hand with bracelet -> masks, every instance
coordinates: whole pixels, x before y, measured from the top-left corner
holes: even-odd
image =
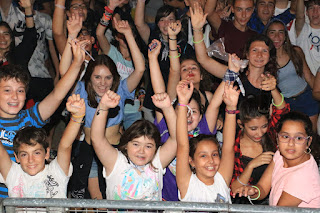
[[[229,113],[235,111],[236,111],[237,107],[238,100],[240,92],[240,90],[237,90],[237,86],[234,86],[233,83],[235,82],[226,82],[225,85],[224,89],[223,100],[226,105],[226,112],[229,114],[237,114],[235,113]]]
[[[231,193],[234,199],[238,193],[239,198],[240,197],[249,197],[251,201],[252,200],[258,200],[260,196],[260,190],[257,186],[245,185],[240,187]]]
[[[72,94],[68,99],[66,104],[66,108],[71,114],[71,121],[81,124],[85,115],[85,104],[84,99],[80,98],[80,95],[78,94]]]
[[[102,97],[100,101],[97,109],[97,113],[95,114],[99,115],[102,112],[107,112],[109,109],[114,108],[118,105],[121,97],[116,93],[110,90],[108,90]]]

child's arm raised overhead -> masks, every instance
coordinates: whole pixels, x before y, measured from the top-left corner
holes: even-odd
[[[73,95],[69,97],[67,102],[66,105],[67,110],[71,113],[71,119],[66,128],[61,139],[59,144],[57,156],[57,160],[60,166],[65,173],[67,175],[68,175],[71,158],[71,155],[72,145],[78,134],[84,117],[85,115],[85,104],[84,99],[81,99],[79,94],[73,94]]]
[[[71,18],[70,16],[68,22],[67,20],[68,37],[67,42],[65,46],[64,50],[62,54],[59,66],[59,71],[61,76],[64,76],[65,74],[69,68],[72,62],[72,54],[71,41],[76,38],[82,27],[83,18],[77,13],[72,13]]]
[[[240,92],[237,88],[233,86],[233,82],[226,82],[224,90],[223,99],[226,105],[226,113],[224,126],[223,131],[223,143],[221,157],[221,162],[218,170],[223,177],[227,185],[229,186],[232,178],[234,167],[234,147],[236,131],[236,113],[238,100]],[[240,69],[240,67],[232,62],[232,57],[235,57],[235,55],[229,55],[229,68],[231,71],[238,72]]]
[[[152,99],[154,104],[157,108],[161,109],[165,117],[169,132],[170,135],[167,141],[161,146],[160,151],[160,160],[163,168],[167,167],[168,164],[173,160],[176,155],[177,146],[176,139],[176,115],[174,109],[171,104],[171,101],[168,94],[166,93],[158,93],[154,95],[153,94]]]
[[[51,117],[74,84],[77,78],[83,62],[85,58],[85,52],[80,48],[82,47],[83,49],[87,40],[79,41],[75,39],[72,42],[72,47],[74,58],[73,62],[67,72],[59,81],[56,85],[54,89],[45,99],[40,102],[39,106],[39,110],[42,120],[46,120],[50,117]]]
[[[106,174],[109,175],[113,169],[115,163],[117,159],[118,154],[116,149],[111,145],[105,135],[108,110],[117,106],[120,100],[120,96],[116,93],[110,90],[108,90],[101,99],[96,112],[94,116],[91,128],[91,138],[92,144],[97,155],[99,159],[105,168],[106,170]]]
[[[53,34],[57,49],[60,54],[62,54],[66,45],[67,41],[66,34],[65,36],[64,29],[64,21],[66,16],[65,13],[65,0],[56,0],[55,3],[58,6],[56,6],[53,14],[52,27]]]
[[[145,19],[145,0],[138,0],[137,3],[135,13],[134,22],[139,33],[144,42],[147,44],[150,36],[150,31],[151,33],[149,26],[146,24]]]
[[[192,95],[194,88],[192,82],[186,81],[188,80],[184,80],[179,82],[177,86],[177,93],[179,102],[178,106],[177,121],[177,129],[176,127],[177,135],[177,153],[176,174],[176,178],[177,184],[180,194],[181,199],[184,198],[187,192],[192,172],[189,165],[189,143],[187,125],[187,114],[188,110],[187,106]]]
[[[144,73],[145,69],[145,61],[143,56],[136,42],[131,28],[128,22],[123,20],[119,22],[115,17],[114,20],[114,25],[117,31],[125,36],[131,55],[134,66],[134,72],[130,74],[130,75],[127,79],[127,84],[129,92],[131,92],[135,90],[139,83]]]
[[[166,89],[164,81],[161,72],[158,60],[158,56],[160,52],[161,46],[161,42],[155,39],[149,44],[148,56],[149,60],[150,75],[152,87],[155,94],[159,93],[163,93],[166,92]],[[156,111],[156,118],[159,123],[161,121],[163,117],[163,113],[162,113],[157,110]]]
[[[179,51],[177,44],[177,35],[180,33],[182,26],[180,21],[176,21],[169,24],[168,29],[169,49],[170,70],[168,79],[167,92],[168,93],[171,100],[174,100],[176,97],[176,87],[180,80],[180,61],[179,57],[181,56],[181,52],[180,54]]]
[[[207,14],[204,14],[203,10],[199,4],[199,3],[195,2],[194,4],[194,8],[190,10],[192,26],[194,35],[193,40],[195,48],[196,56],[198,61],[202,66],[203,68],[213,75],[219,78],[223,78],[224,75],[227,68],[228,67],[224,65],[209,57],[206,50],[206,47],[203,41],[204,36],[202,30],[203,27],[206,21]]]
[[[77,78],[83,62],[85,58],[85,52],[80,48],[82,47],[83,49],[87,40],[79,41],[75,38],[72,42],[72,47],[74,58],[73,62],[67,72],[59,81],[56,85],[54,89],[45,99],[40,102],[39,107],[39,111],[42,119],[45,120],[52,116],[52,115],[56,110],[60,104],[74,84]]]

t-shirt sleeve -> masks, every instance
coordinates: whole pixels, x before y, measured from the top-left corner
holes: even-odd
[[[11,167],[7,175],[7,176],[6,180],[3,179],[5,184],[9,189],[11,183],[12,184],[13,184],[13,180],[17,178],[19,176],[20,176],[22,170],[20,165],[13,161],[11,161],[12,163]]]
[[[152,163],[155,168],[159,170],[160,174],[163,174],[161,175],[165,174],[166,169],[164,168],[162,168],[162,166],[160,158],[160,153],[161,147],[159,147],[153,160]]]
[[[119,86],[117,93],[119,96],[120,94],[121,99],[134,99],[135,90],[131,92],[128,89],[127,83],[127,79],[123,79],[125,80],[121,80]]]
[[[67,181],[68,181],[71,176],[73,171],[73,167],[71,163],[71,161],[69,167],[68,175],[65,174],[65,173],[60,166],[57,160],[57,158],[56,158],[51,162],[50,162],[49,166],[49,170],[54,173],[59,180],[60,180],[59,182],[63,183]]]
[[[295,19],[296,15],[295,17],[295,14],[291,14],[290,9],[289,7],[286,11],[276,16],[275,19],[279,19],[286,24],[287,24],[294,19]]]
[[[154,123],[158,130],[159,130],[161,138],[161,143],[163,143],[167,141],[169,137],[169,133],[167,125],[164,116],[160,121],[158,124],[157,119],[154,120]]]
[[[38,128],[40,128],[44,126],[45,124],[49,122],[49,119],[48,119],[44,121],[41,116],[40,114],[39,107],[39,103],[38,101],[35,105],[27,110],[28,116],[29,117],[32,124],[32,126],[34,126]]]

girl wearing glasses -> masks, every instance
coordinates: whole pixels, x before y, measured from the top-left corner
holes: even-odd
[[[291,206],[311,208],[320,208],[320,178],[317,164],[311,152],[310,146],[313,139],[312,124],[308,116],[298,112],[291,112],[281,117],[277,126],[277,142],[278,150],[275,154],[272,161],[266,170],[258,183],[254,186],[247,185],[239,188],[234,191],[234,197],[238,192],[240,196],[248,196],[250,200],[256,199],[260,200],[266,197],[270,193],[270,206]]]

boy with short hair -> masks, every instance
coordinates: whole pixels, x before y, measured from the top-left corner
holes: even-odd
[[[72,64],[66,73],[57,84],[54,89],[45,99],[26,110],[22,110],[25,104],[26,94],[29,84],[29,80],[30,78],[28,72],[20,67],[15,65],[9,65],[0,67],[0,140],[9,154],[10,158],[14,161],[14,154],[12,149],[13,143],[13,139],[19,129],[29,126],[41,127],[45,125],[49,117],[54,113],[73,85],[78,76],[81,67],[85,57],[84,51],[82,51],[80,45],[87,41],[81,41],[76,44],[74,40],[72,43],[73,49],[74,59]],[[7,190],[4,185],[0,185],[0,197],[7,197]]]
[[[85,106],[84,99],[80,99],[80,95],[75,95],[75,94],[69,97],[66,105],[67,109],[71,114],[71,120],[66,128],[59,144],[57,156],[52,162],[46,165],[45,163],[49,158],[50,150],[48,142],[46,140],[46,132],[42,129],[34,127],[27,127],[18,131],[14,139],[13,149],[16,160],[19,164],[12,161],[2,144],[0,144],[0,172],[3,177],[8,188],[9,197],[50,198],[66,198],[67,186],[69,179],[72,173],[71,156],[72,144],[76,137],[80,129],[81,124],[85,114]]]

